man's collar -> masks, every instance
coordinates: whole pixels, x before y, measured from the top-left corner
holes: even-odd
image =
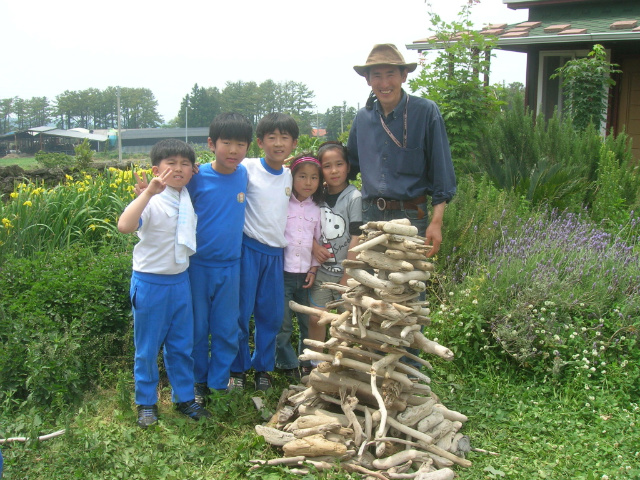
[[[402,95],[398,103],[394,109],[390,114],[385,116],[384,112],[379,102],[376,98],[375,107],[378,113],[386,120],[392,120],[402,115],[404,109],[404,105],[406,101],[406,92],[402,88]]]

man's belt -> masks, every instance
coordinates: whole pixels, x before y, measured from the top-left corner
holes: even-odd
[[[401,210],[405,209],[412,210],[417,210],[418,214],[418,220],[424,217],[425,213],[422,208],[422,204],[426,203],[426,198],[424,195],[413,199],[403,200],[386,199],[382,197],[375,199],[375,204],[380,211],[389,210]]]

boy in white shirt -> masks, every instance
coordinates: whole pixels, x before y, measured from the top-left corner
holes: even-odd
[[[256,128],[257,143],[265,152],[264,158],[247,158],[243,162],[248,174],[247,200],[242,248],[240,279],[240,317],[239,352],[231,367],[230,388],[245,388],[246,372],[253,367],[255,372],[255,389],[264,391],[271,387],[270,372],[274,370],[275,362],[276,338],[282,324],[284,313],[284,278],[283,251],[287,243],[285,236],[289,198],[291,194],[292,178],[290,170],[282,166],[297,145],[299,129],[295,119],[289,115],[272,112],[261,119]],[[255,349],[251,355],[249,346],[249,324],[252,313],[255,321]]]
[[[210,413],[195,402],[192,350],[193,346],[193,310],[190,284],[188,272],[189,258],[196,250],[195,232],[197,219],[186,186],[191,178],[195,161],[195,152],[188,144],[176,139],[158,141],[151,151],[152,171],[155,176],[144,191],[126,207],[118,222],[118,230],[123,233],[137,232],[140,239],[133,250],[133,269],[130,294],[134,318],[134,334],[135,356],[134,363],[135,401],[138,406],[138,425],[144,429],[158,421],[157,398],[158,370],[156,357],[164,343],[164,362],[172,389],[172,398],[178,411],[195,420],[211,417]]]

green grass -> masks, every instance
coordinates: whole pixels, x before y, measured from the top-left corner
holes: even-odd
[[[35,157],[24,157],[22,158],[0,158],[0,167],[3,167],[16,165],[26,170],[34,169],[38,167],[38,163],[36,162]]]
[[[274,458],[282,454],[255,435],[253,426],[264,421],[251,402],[252,391],[215,396],[210,407],[216,421],[196,423],[182,417],[171,408],[168,386],[162,390],[159,425],[144,431],[137,427],[131,399],[133,387],[128,374],[120,373],[119,389],[101,391],[89,398],[66,420],[46,421],[25,411],[3,418],[0,434],[4,436],[43,434],[67,427],[66,435],[43,442],[15,443],[2,447],[5,458],[5,479],[41,478],[72,479],[152,479],[289,479],[300,478],[279,467],[265,467],[251,471],[249,460]],[[639,403],[622,403],[617,392],[603,389],[596,392],[572,387],[555,387],[523,375],[513,367],[507,365],[460,371],[455,363],[435,365],[432,386],[446,406],[466,414],[469,418],[462,431],[471,437],[472,446],[498,454],[471,452],[468,457],[474,463],[469,469],[455,468],[461,479],[631,479],[640,479],[640,433],[636,427],[640,418]],[[301,477],[307,479],[348,479],[359,477],[342,472],[333,471]],[[265,397],[268,408],[273,409],[284,382],[278,378],[276,390]]]

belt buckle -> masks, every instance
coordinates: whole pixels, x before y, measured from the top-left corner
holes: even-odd
[[[381,211],[384,211],[386,208],[387,204],[385,199],[381,197],[376,200],[376,204],[377,208]]]

